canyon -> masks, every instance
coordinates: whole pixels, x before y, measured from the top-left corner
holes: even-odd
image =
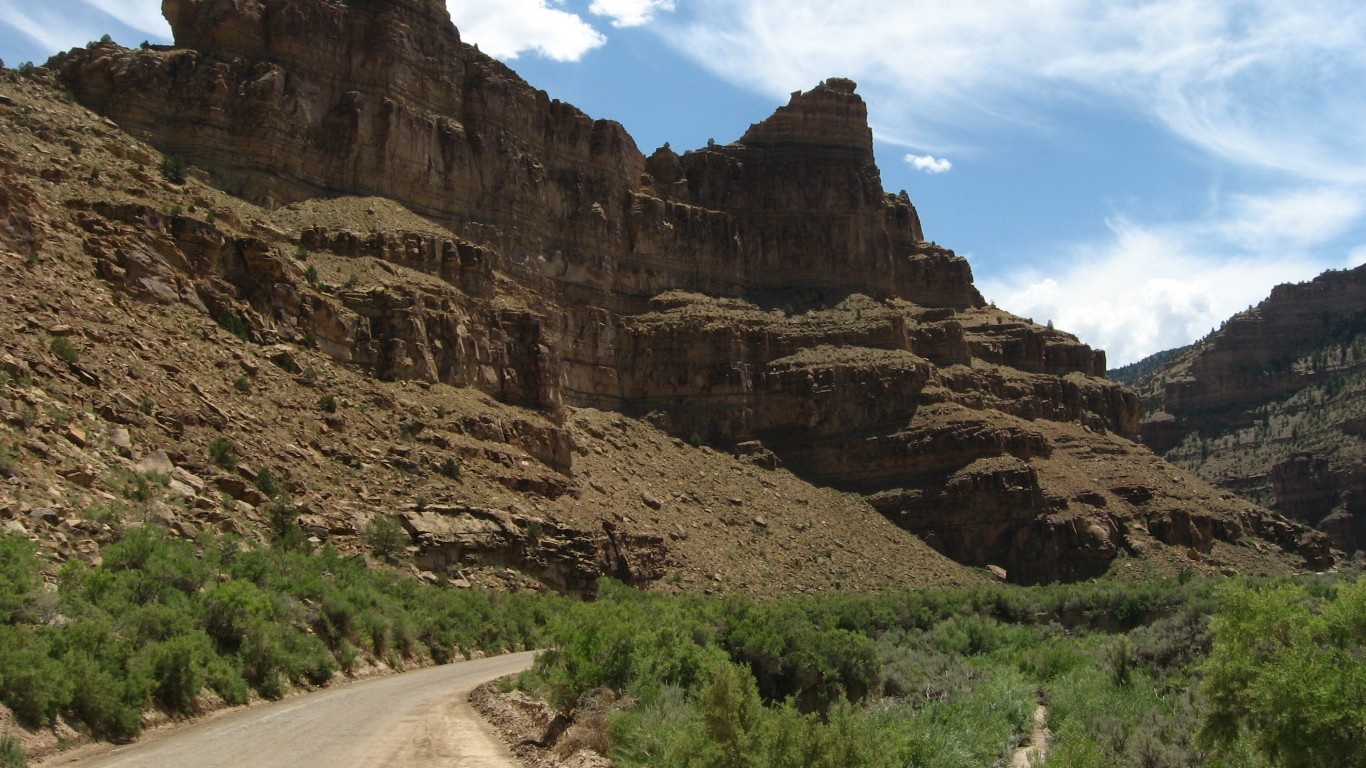
[[[0,162],[0,244],[4,249],[9,385],[43,379],[92,422],[81,456],[34,390],[5,393],[12,430],[33,407],[40,439],[15,432],[14,444],[52,465],[5,491],[10,520],[26,528],[53,473],[98,463],[85,495],[101,490],[101,469],[132,461],[113,441],[118,429],[194,478],[233,496],[232,514],[211,520],[212,494],[192,492],[179,523],[263,529],[268,502],[204,456],[213,439],[231,438],[250,467],[273,466],[289,483],[310,536],[354,549],[364,522],[383,512],[402,518],[415,569],[433,579],[522,583],[586,594],[601,574],[655,588],[766,592],[973,583],[989,572],[1016,583],[1036,583],[1101,576],[1323,569],[1333,563],[1327,537],[1168,464],[1140,444],[1140,397],[1105,377],[1105,356],[1068,334],[998,310],[978,293],[968,261],[929,240],[908,194],[883,190],[864,103],[854,82],[836,76],[799,93],[733,141],[679,153],[666,146],[645,155],[623,127],[551,98],[460,39],[442,4],[425,0],[165,0],[177,44],[129,50],[105,41],[59,55],[35,73],[4,72]],[[58,327],[101,351],[77,364],[55,359],[46,343]],[[154,172],[169,159],[188,165],[187,179]],[[312,405],[326,392],[343,401],[334,413]],[[227,386],[241,372],[251,392]]]

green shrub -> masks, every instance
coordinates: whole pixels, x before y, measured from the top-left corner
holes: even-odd
[[[213,652],[206,635],[201,632],[192,632],[188,634],[178,634],[160,643],[146,647],[139,655],[139,662],[145,665],[154,683],[153,698],[167,712],[178,714],[191,714],[194,710],[195,701],[206,682],[205,671]]]
[[[241,315],[230,309],[225,309],[218,315],[217,322],[221,327],[244,341],[250,341],[250,336],[249,331],[245,319]]]
[[[12,733],[7,731],[0,735],[0,768],[27,768],[27,755],[19,739]]]
[[[258,489],[269,497],[273,498],[284,492],[284,488],[281,482],[269,468],[263,468],[258,473],[255,482]]]
[[[35,554],[34,545],[25,537],[15,534],[0,535],[0,622],[10,623],[22,618],[26,610],[32,603],[35,592],[40,588],[39,562]]]
[[[1223,753],[1232,753],[1245,738],[1274,765],[1291,767],[1366,765],[1366,589],[1366,583],[1341,584],[1335,596],[1315,598],[1303,585],[1285,583],[1254,589],[1235,585],[1226,591],[1222,607],[1212,622],[1214,638],[1201,689],[1209,703],[1199,734],[1204,744]]]
[[[20,472],[20,465],[17,456],[17,451],[13,449],[8,445],[0,442],[0,478],[10,478],[18,476]]]
[[[236,470],[238,455],[234,443],[223,436],[212,440],[208,446],[209,459],[215,464],[230,471]]]
[[[250,382],[245,376],[239,376],[234,380],[233,385],[234,389],[239,392],[245,394],[250,394],[252,390]]]
[[[51,657],[49,637],[51,633],[34,627],[22,626],[0,626],[0,701],[11,709],[19,722],[30,727],[39,727],[53,724],[58,714],[70,702],[72,682],[66,678],[60,663]]]
[[[70,364],[76,364],[79,359],[79,351],[75,345],[68,337],[63,336],[59,336],[51,339],[49,343],[49,348],[52,353],[62,360]]]
[[[65,676],[74,683],[68,713],[86,725],[97,736],[115,741],[131,741],[141,734],[141,710],[149,694],[150,682],[147,678],[127,669],[111,669],[97,661],[90,651],[81,649],[68,652],[62,659]]]
[[[337,402],[335,397],[330,394],[321,396],[318,402],[319,408],[325,412],[330,413],[334,413],[337,409]]]
[[[173,184],[180,185],[186,183],[187,163],[183,156],[177,154],[165,155],[160,165],[160,173],[165,180]]]
[[[406,548],[411,541],[411,537],[395,517],[387,515],[377,515],[367,523],[362,536],[364,542],[374,555],[386,560],[392,560]]]

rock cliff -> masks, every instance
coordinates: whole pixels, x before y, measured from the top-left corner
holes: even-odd
[[[1325,273],[1307,283],[1279,285],[1263,303],[1231,318],[1217,331],[1150,374],[1140,384],[1145,410],[1141,437],[1151,448],[1203,477],[1328,533],[1335,547],[1352,554],[1366,546],[1366,444],[1362,441],[1366,415],[1366,267]]]
[[[1104,355],[1066,334],[1004,313],[983,302],[964,259],[926,240],[910,199],[883,191],[864,104],[851,81],[834,78],[798,94],[735,141],[677,154],[666,146],[645,157],[622,127],[552,99],[461,40],[440,3],[429,0],[165,0],[177,46],[130,51],[105,42],[57,56],[48,66],[78,101],[159,150],[189,160],[192,182],[260,209],[219,219],[139,201],[73,193],[66,204],[83,251],[116,294],[163,307],[179,306],[239,329],[253,345],[303,344],[377,379],[463,387],[536,415],[479,435],[514,446],[546,472],[506,478],[505,487],[565,506],[558,513],[597,530],[610,511],[582,504],[589,458],[574,420],[585,407],[637,417],[702,451],[734,452],[744,461],[865,497],[887,518],[963,564],[1002,566],[1016,582],[1080,578],[1105,572],[1122,553],[1212,570],[1277,552],[1296,552],[1316,566],[1324,563],[1321,542],[1187,475],[1170,472],[1138,445],[1139,401],[1132,392],[1104,379]],[[527,551],[527,519],[471,500],[448,506],[461,521],[441,523],[429,514],[404,518],[434,564],[451,564],[470,541],[484,541],[492,552]],[[607,563],[578,546],[564,546],[560,579],[578,582]],[[629,548],[652,540],[614,529],[598,540]],[[659,576],[658,558],[632,555],[628,569]],[[682,490],[674,506],[697,503],[712,516],[737,521]],[[23,246],[22,209],[8,203],[14,241]],[[629,463],[641,459],[611,440],[601,449]],[[746,524],[767,531],[765,515]],[[734,495],[722,509],[748,503]]]

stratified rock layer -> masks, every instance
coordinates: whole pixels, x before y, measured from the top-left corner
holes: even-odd
[[[592,407],[642,417],[688,441],[742,449],[762,465],[783,466],[819,483],[868,494],[888,517],[963,563],[1001,565],[1020,582],[1082,577],[1102,572],[1121,551],[1141,551],[1145,536],[1207,553],[1216,541],[1259,535],[1253,510],[1190,478],[1129,477],[1096,497],[1063,468],[1094,459],[1098,478],[1137,456],[1138,400],[1130,391],[1104,380],[1104,356],[1067,335],[987,307],[964,259],[927,241],[909,197],[883,191],[863,102],[851,81],[835,78],[801,93],[735,142],[678,154],[666,147],[645,158],[619,124],[590,117],[530,87],[510,70],[461,42],[442,5],[431,0],[291,0],[165,0],[178,47],[130,51],[105,43],[59,56],[51,64],[80,101],[166,152],[183,155],[221,189],[292,215],[288,231],[300,249],[372,264],[394,279],[321,281],[258,238],[222,235],[189,218],[126,210],[110,218],[136,221],[185,259],[147,258],[145,247],[89,243],[104,278],[148,300],[183,302],[214,315],[238,311],[259,340],[306,338],[337,360],[358,365],[380,378],[443,382],[478,389],[506,403],[534,408],[563,425],[567,408]],[[431,223],[400,232],[321,216],[314,200],[342,196],[386,197]],[[568,438],[544,433],[528,441],[528,451],[562,474],[575,472]]]
[[[1153,449],[1210,480],[1329,533],[1335,547],[1352,554],[1366,546],[1366,386],[1366,267],[1326,273],[1307,283],[1277,286],[1265,302],[1228,320],[1218,331],[1158,369],[1140,384],[1145,408],[1141,437]]]

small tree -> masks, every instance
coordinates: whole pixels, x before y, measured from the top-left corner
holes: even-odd
[[[411,540],[409,534],[392,515],[377,515],[367,523],[363,533],[363,541],[376,556],[387,561],[394,561],[399,553],[402,553]]]
[[[187,165],[185,160],[181,155],[166,155],[163,159],[160,168],[161,174],[165,180],[173,184],[179,185],[185,183],[186,179]]]

